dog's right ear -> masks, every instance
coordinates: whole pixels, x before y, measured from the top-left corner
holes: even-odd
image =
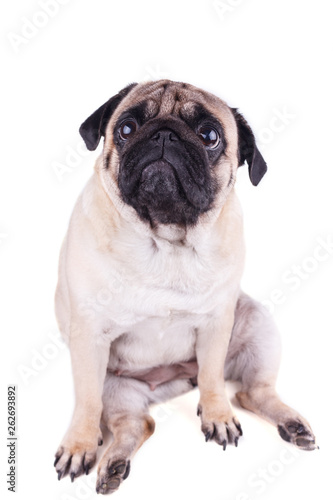
[[[123,99],[138,83],[132,83],[120,91],[119,93],[112,97],[84,121],[80,127],[79,131],[85,143],[88,150],[92,151],[96,149],[102,136],[105,136],[105,132],[107,124],[112,114]]]
[[[238,148],[239,166],[243,165],[246,161],[248,165],[249,175],[251,181],[254,186],[257,186],[260,181],[267,171],[267,165],[259,150],[258,150],[253,132],[251,128],[243,116],[238,112],[237,108],[230,108],[235,118],[238,130]]]

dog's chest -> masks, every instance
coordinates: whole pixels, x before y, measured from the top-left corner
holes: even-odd
[[[194,247],[185,247],[166,244],[162,245],[158,248],[150,242],[145,244],[140,241],[132,254],[128,246],[120,247],[110,264],[108,276],[108,285],[112,292],[112,300],[103,311],[119,325],[135,327],[136,324],[153,319],[162,325],[168,325],[186,320],[188,324],[194,323],[199,316],[210,313],[223,298],[224,288],[223,284],[228,280],[228,265],[223,269],[216,264],[213,255],[206,255],[203,249],[200,255]]]

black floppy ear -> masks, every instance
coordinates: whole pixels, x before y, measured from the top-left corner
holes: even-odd
[[[248,165],[250,179],[253,185],[257,186],[267,171],[267,165],[256,145],[255,138],[251,128],[243,116],[238,112],[237,108],[231,108],[237,123],[238,131],[238,146],[239,166],[242,166],[246,161]]]
[[[108,121],[118,105],[122,100],[138,83],[132,83],[120,91],[119,93],[112,97],[84,121],[80,127],[79,131],[85,143],[87,148],[91,151],[96,149],[100,141],[101,137],[105,135],[105,131]]]

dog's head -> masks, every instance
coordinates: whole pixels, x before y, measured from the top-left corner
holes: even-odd
[[[240,114],[214,95],[188,84],[166,80],[129,85],[95,111],[80,127],[80,132],[89,150],[96,149],[102,136],[105,136],[102,175],[107,190],[115,190],[122,201],[135,209],[138,217],[152,226],[170,224],[187,227],[197,224],[200,217],[215,208],[220,208],[234,185],[237,167],[248,162],[250,180],[254,185],[258,184],[266,171],[266,164],[257,148],[252,130]]]

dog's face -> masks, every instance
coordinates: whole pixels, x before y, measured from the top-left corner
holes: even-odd
[[[104,104],[81,125],[80,132],[90,150],[97,148],[101,136],[105,137],[103,156],[103,169],[104,185],[117,190],[117,195],[128,205],[134,208],[138,217],[152,226],[170,224],[186,227],[197,224],[201,216],[214,209],[220,209],[235,181],[237,168],[247,160],[251,182],[257,185],[266,171],[266,165],[256,146],[253,134],[248,124],[236,110],[228,107],[223,101],[211,94],[184,83],[164,80],[142,84],[131,84]]]

